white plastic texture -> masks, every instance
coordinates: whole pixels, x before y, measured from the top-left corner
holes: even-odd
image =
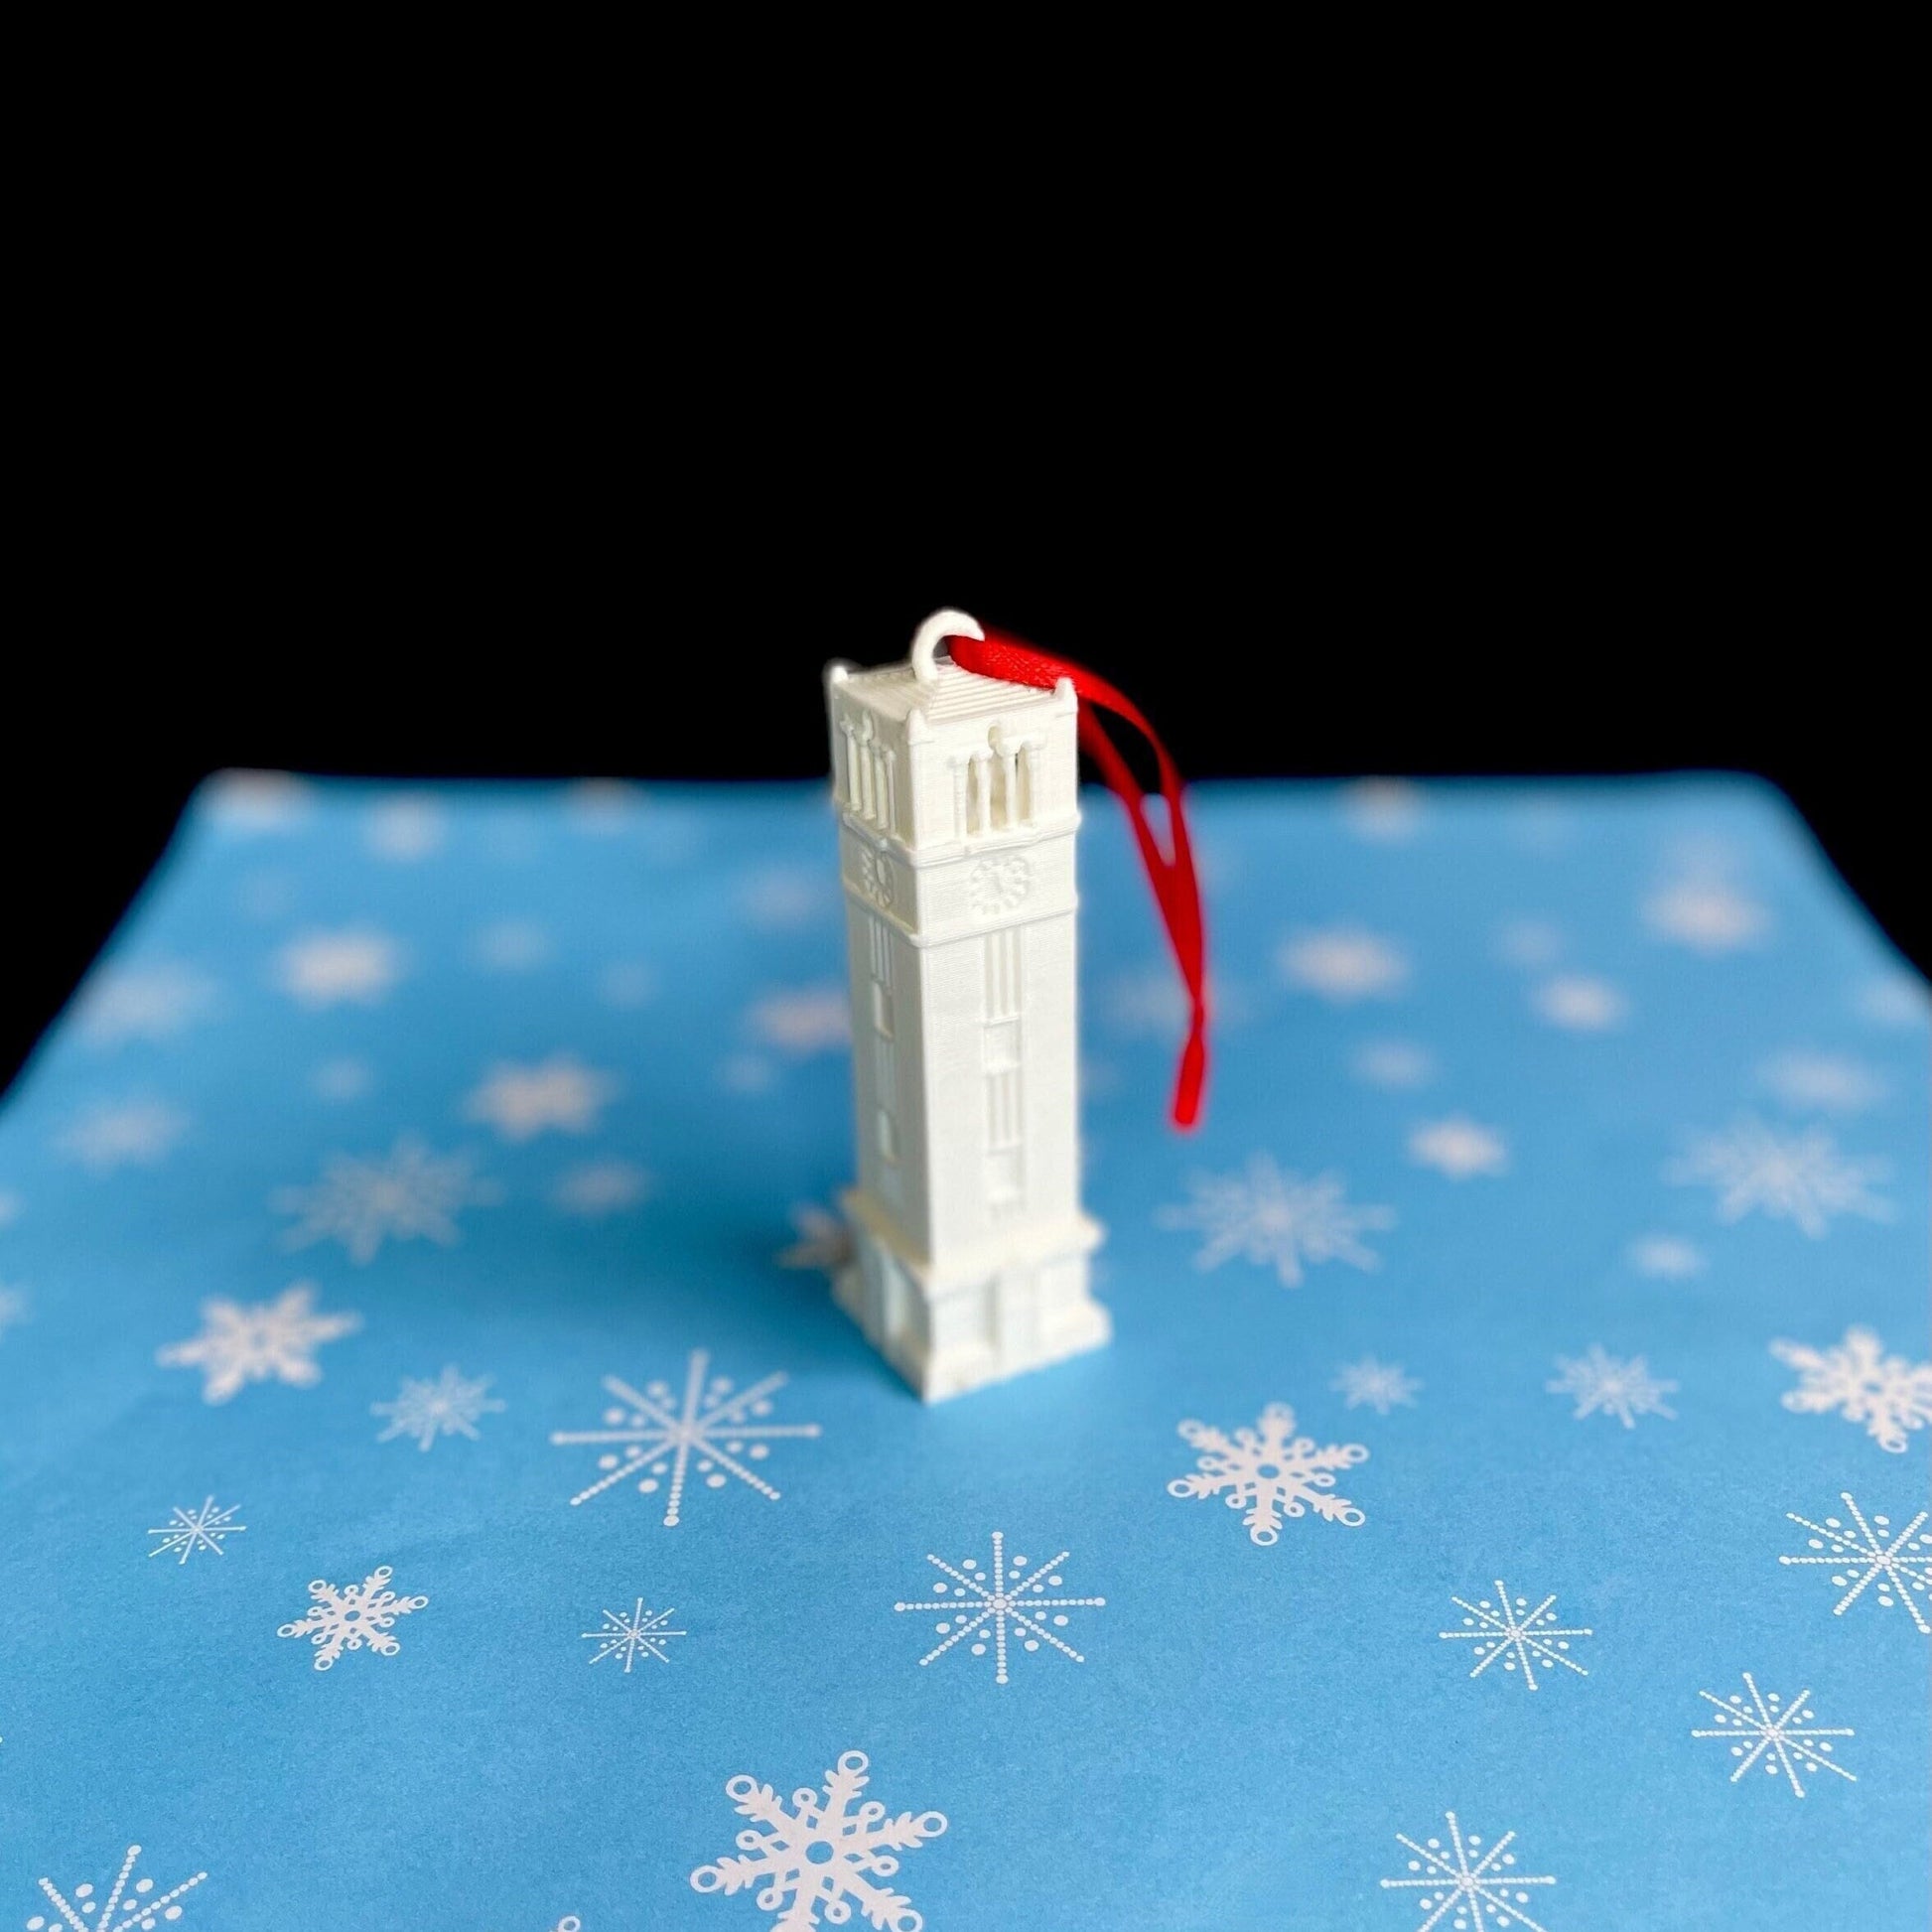
[[[858,1183],[842,1197],[854,1238],[852,1262],[834,1277],[837,1300],[923,1399],[935,1400],[1099,1346],[1111,1336],[1110,1317],[1089,1292],[1089,1257],[1102,1236],[1078,1200],[1075,831],[1078,825],[1076,699],[1068,683],[1051,692],[976,675],[933,655],[941,636],[981,633],[965,613],[938,612],[921,626],[908,661],[869,671],[828,666],[826,687],[850,954]]]

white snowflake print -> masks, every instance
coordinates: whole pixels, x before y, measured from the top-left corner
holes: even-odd
[[[1445,1814],[1449,1845],[1433,1836],[1421,1844],[1399,1833],[1398,1841],[1412,1856],[1408,1862],[1409,1878],[1381,1878],[1381,1889],[1417,1891],[1419,1908],[1425,1913],[1415,1932],[1431,1932],[1449,1916],[1456,1932],[1504,1932],[1504,1928],[1522,1928],[1522,1932],[1547,1932],[1525,1909],[1530,1898],[1526,1887],[1555,1885],[1554,1875],[1527,1875],[1515,1871],[1516,1857],[1509,1849],[1517,1834],[1508,1831],[1485,1851],[1482,1836],[1462,1833],[1455,1812]]]
[[[1422,786],[1409,779],[1373,777],[1350,782],[1341,789],[1341,809],[1349,828],[1357,838],[1376,843],[1396,843],[1413,839],[1422,824],[1425,794]]]
[[[895,1612],[944,1613],[933,1629],[943,1639],[918,1660],[923,1668],[969,1637],[971,1654],[985,1656],[990,1633],[995,1660],[995,1682],[1008,1684],[1009,1623],[1021,1647],[1034,1653],[1044,1643],[1077,1664],[1086,1659],[1054,1632],[1068,1627],[1067,1609],[1105,1607],[1104,1596],[1061,1596],[1062,1580],[1058,1572],[1070,1552],[1066,1550],[1030,1570],[1025,1555],[1006,1556],[1002,1531],[991,1532],[991,1574],[974,1559],[964,1559],[957,1568],[931,1553],[925,1560],[952,1582],[933,1584],[934,1600],[895,1602]]]
[[[439,1436],[461,1435],[479,1441],[476,1424],[484,1413],[502,1413],[505,1403],[488,1396],[489,1378],[467,1379],[454,1366],[446,1366],[436,1380],[404,1378],[395,1401],[371,1405],[371,1414],[390,1417],[389,1426],[375,1439],[381,1443],[405,1436],[414,1440],[420,1449],[427,1451]]]
[[[380,858],[397,863],[415,863],[431,857],[441,849],[447,833],[444,811],[438,802],[425,794],[401,793],[372,805],[364,821],[364,841],[369,851]]]
[[[709,1353],[697,1349],[690,1353],[682,1398],[665,1381],[652,1381],[642,1393],[617,1376],[604,1377],[603,1386],[619,1403],[605,1411],[602,1430],[551,1433],[552,1446],[611,1445],[597,1461],[604,1474],[569,1500],[574,1508],[632,1476],[639,1494],[652,1495],[668,1480],[664,1527],[680,1523],[685,1485],[693,1464],[709,1488],[720,1489],[733,1476],[769,1500],[779,1500],[780,1492],[738,1458],[763,1461],[774,1439],[818,1437],[817,1424],[778,1425],[760,1420],[772,1414],[769,1397],[787,1381],[779,1372],[735,1392],[732,1380],[708,1377]]]
[[[1438,1632],[1441,1640],[1472,1642],[1477,1661],[1468,1676],[1478,1677],[1500,1659],[1506,1673],[1517,1673],[1532,1693],[1538,1688],[1536,1672],[1540,1666],[1547,1674],[1560,1667],[1586,1677],[1588,1673],[1569,1655],[1572,1638],[1592,1636],[1590,1628],[1558,1626],[1554,1592],[1532,1607],[1527,1596],[1510,1594],[1503,1581],[1495,1582],[1495,1596],[1471,1602],[1456,1595],[1451,1599],[1464,1613],[1461,1629]]]
[[[31,1317],[31,1299],[25,1290],[0,1283],[0,1340],[11,1327],[26,1323]]]
[[[1395,1406],[1413,1407],[1415,1395],[1424,1385],[1406,1373],[1400,1364],[1384,1364],[1371,1354],[1354,1363],[1343,1365],[1330,1385],[1332,1390],[1345,1396],[1345,1408],[1372,1407],[1380,1416],[1387,1416]]]
[[[1557,1358],[1558,1378],[1545,1384],[1547,1392],[1575,1397],[1577,1404],[1573,1418],[1581,1420],[1598,1412],[1613,1417],[1629,1430],[1638,1416],[1653,1414],[1675,1420],[1675,1414],[1661,1398],[1678,1390],[1679,1384],[1652,1377],[1643,1356],[1621,1359],[1608,1355],[1599,1344],[1592,1343],[1583,1358]]]
[[[790,1269],[834,1273],[852,1262],[854,1251],[852,1232],[843,1216],[810,1202],[794,1205],[788,1212],[796,1238],[775,1256],[778,1266]]]
[[[386,998],[403,973],[403,953],[396,940],[367,926],[304,933],[282,947],[275,959],[275,981],[283,992],[301,1005],[316,1011],[344,1004],[376,1005]]]
[[[1402,951],[1391,942],[1357,925],[1342,924],[1294,934],[1279,944],[1276,957],[1280,972],[1291,986],[1316,995],[1334,1004],[1346,1004],[1368,998],[1391,998],[1403,989],[1410,977],[1410,964]]]
[[[344,1652],[367,1648],[379,1656],[394,1656],[400,1649],[399,1640],[389,1632],[396,1619],[428,1606],[427,1596],[398,1596],[387,1587],[393,1574],[390,1565],[375,1568],[362,1583],[337,1587],[320,1579],[309,1584],[313,1606],[298,1620],[279,1626],[278,1634],[285,1638],[308,1637],[317,1650],[313,1668],[320,1672],[332,1668]]]
[[[129,1166],[153,1167],[163,1162],[192,1125],[188,1114],[164,1102],[149,1098],[133,1098],[96,1104],[74,1119],[57,1140],[58,1150],[92,1173],[104,1173]]]
[[[1748,1698],[1733,1692],[1726,1701],[1705,1690],[1698,1694],[1717,1711],[1711,1728],[1693,1728],[1692,1737],[1725,1739],[1731,1755],[1739,1760],[1729,1781],[1735,1784],[1762,1759],[1767,1774],[1783,1775],[1797,1798],[1806,1795],[1798,1773],[1830,1772],[1854,1783],[1857,1777],[1833,1760],[1834,1738],[1854,1736],[1853,1728],[1815,1726],[1809,1688],[1786,1703],[1775,1693],[1761,1694],[1750,1671],[1741,1674]]]
[[[803,1932],[820,1924],[819,1906],[828,1924],[845,1924],[856,1909],[878,1932],[921,1932],[925,1922],[906,1896],[872,1882],[893,1877],[898,1870],[897,1853],[915,1850],[947,1829],[946,1817],[936,1812],[888,1818],[885,1806],[875,1801],[853,1806],[869,1782],[867,1754],[854,1750],[843,1753],[823,1780],[824,1803],[807,1787],[793,1791],[789,1812],[771,1787],[742,1774],[727,1781],[725,1789],[740,1814],[756,1824],[737,1835],[742,1857],[729,1856],[693,1870],[689,1881],[697,1892],[733,1894],[759,1884],[758,1908],[776,1913],[771,1932]]]
[[[655,1182],[649,1172],[631,1162],[616,1158],[582,1164],[567,1171],[551,1189],[550,1201],[562,1212],[588,1219],[601,1218],[636,1207],[652,1192]]]
[[[294,1387],[313,1387],[323,1376],[314,1358],[317,1347],[359,1330],[362,1318],[355,1312],[321,1314],[315,1311],[316,1285],[299,1282],[270,1303],[244,1306],[222,1298],[210,1298],[200,1305],[205,1327],[196,1338],[162,1347],[155,1358],[161,1366],[199,1368],[205,1376],[204,1401],[213,1405],[227,1402],[247,1384],[273,1379]]]
[[[1659,1233],[1640,1237],[1631,1243],[1627,1251],[1630,1262],[1641,1274],[1657,1279],[1685,1279],[1702,1272],[1706,1265],[1705,1255],[1697,1245],[1679,1236]]]
[[[1198,1451],[1197,1471],[1169,1482],[1169,1493],[1178,1498],[1203,1499],[1223,1492],[1227,1508],[1247,1510],[1242,1519],[1253,1543],[1266,1547],[1277,1543],[1283,1517],[1299,1518],[1310,1509],[1325,1520],[1359,1528],[1366,1515],[1347,1498],[1332,1495],[1336,1471],[1366,1461],[1369,1451],[1359,1444],[1316,1446],[1311,1437],[1294,1437],[1295,1415],[1290,1406],[1273,1402],[1264,1408],[1258,1428],[1238,1427],[1231,1438],[1218,1429],[1190,1420],[1178,1424],[1178,1435]]]
[[[614,1099],[621,1086],[614,1076],[583,1064],[573,1053],[558,1053],[536,1063],[497,1062],[465,1102],[464,1117],[470,1121],[492,1126],[503,1141],[523,1144],[549,1129],[582,1136],[598,1129],[600,1111]]]
[[[1932,1596],[1932,1534],[1919,1533],[1932,1512],[1921,1510],[1894,1536],[1890,1518],[1880,1513],[1867,1517],[1850,1492],[1841,1492],[1841,1498],[1856,1527],[1850,1528],[1837,1516],[1827,1516],[1822,1524],[1788,1511],[1788,1520],[1811,1532],[1809,1556],[1780,1555],[1779,1564],[1788,1567],[1825,1567],[1831,1571],[1831,1585],[1845,1591],[1833,1610],[1838,1617],[1869,1589],[1883,1609],[1902,1603],[1921,1634],[1932,1635],[1932,1626],[1916,1598]]]
[[[544,927],[531,920],[508,919],[491,923],[477,934],[472,948],[477,964],[485,971],[508,974],[531,972],[547,963],[554,954],[554,944]]]
[[[1206,1237],[1195,1257],[1195,1267],[1209,1271],[1238,1255],[1258,1265],[1272,1266],[1284,1287],[1300,1286],[1306,1265],[1339,1260],[1366,1272],[1379,1266],[1379,1257],[1359,1240],[1360,1234],[1394,1227],[1394,1209],[1383,1205],[1350,1204],[1342,1175],[1331,1171],[1306,1180],[1299,1173],[1279,1170],[1271,1156],[1262,1152],[1251,1157],[1244,1173],[1225,1176],[1197,1173],[1187,1178],[1191,1201],[1158,1210],[1157,1223],[1166,1228],[1197,1232]]]
[[[1644,921],[1657,936],[1711,956],[1746,947],[1760,940],[1769,929],[1770,915],[1764,906],[1722,878],[1690,876],[1661,885],[1643,903]]]
[[[166,1554],[178,1555],[178,1565],[186,1565],[191,1555],[204,1550],[217,1556],[226,1554],[220,1545],[227,1536],[245,1532],[246,1526],[233,1522],[239,1504],[216,1510],[211,1495],[197,1509],[174,1507],[170,1525],[148,1530],[148,1535],[162,1539],[149,1553],[150,1558]]]
[[[286,832],[296,826],[311,807],[313,786],[289,772],[236,768],[216,773],[208,782],[205,796],[207,809],[220,829],[230,833],[252,835]]]
[[[294,1250],[325,1240],[338,1240],[357,1265],[371,1262],[386,1240],[426,1239],[446,1247],[460,1240],[458,1216],[465,1206],[493,1203],[502,1198],[496,1184],[476,1178],[468,1155],[437,1156],[413,1136],[402,1136],[387,1156],[353,1157],[339,1154],[325,1157],[321,1177],[312,1185],[278,1188],[271,1201],[277,1211],[297,1217],[283,1239]]]
[[[685,1630],[668,1627],[668,1619],[676,1612],[670,1608],[658,1613],[646,1609],[640,1596],[630,1614],[603,1610],[603,1628],[580,1634],[584,1639],[598,1642],[600,1647],[590,1660],[593,1666],[611,1657],[621,1657],[623,1674],[628,1674],[639,1656],[648,1655],[661,1662],[669,1662],[665,1642],[688,1634]]]
[[[1867,1190],[1867,1183],[1882,1178],[1888,1170],[1882,1161],[1842,1157],[1830,1133],[1815,1127],[1787,1133],[1743,1115],[1727,1131],[1693,1136],[1686,1154],[1666,1167],[1665,1178],[1674,1184],[1704,1184],[1716,1190],[1718,1218],[1728,1225],[1757,1210],[1772,1219],[1789,1219],[1810,1238],[1824,1238],[1834,1215],[1851,1213],[1876,1220],[1890,1219],[1890,1205]]]
[[[1437,1121],[1417,1124],[1408,1137],[1408,1152],[1413,1163],[1436,1170],[1452,1179],[1460,1180],[1482,1175],[1499,1175],[1509,1171],[1507,1145],[1499,1133],[1459,1114]]]
[[[763,996],[753,1007],[748,1020],[753,1034],[762,1043],[796,1058],[842,1050],[849,1044],[851,1034],[850,998],[845,986],[829,984],[776,991]]]
[[[1435,1057],[1424,1047],[1412,1041],[1391,1038],[1366,1041],[1355,1050],[1350,1063],[1355,1077],[1366,1084],[1392,1091],[1415,1090],[1428,1084],[1438,1075]]]
[[[373,1089],[375,1082],[374,1070],[367,1061],[350,1055],[324,1061],[313,1070],[310,1082],[311,1089],[318,1098],[331,1103],[347,1103],[364,1097]]]
[[[102,1887],[83,1882],[65,1892],[44,1875],[37,1884],[59,1916],[53,1920],[37,1913],[26,1919],[27,1932],[58,1932],[58,1928],[74,1928],[76,1932],[154,1932],[157,1927],[182,1921],[185,1908],[177,1901],[209,1878],[203,1869],[167,1891],[156,1892],[154,1879],[133,1876],[143,1849],[137,1844],[128,1847],[121,1866],[110,1885]]]
[[[1847,1329],[1841,1344],[1820,1349],[1783,1339],[1771,1343],[1771,1354],[1800,1373],[1800,1387],[1781,1396],[1783,1407],[1796,1413],[1841,1414],[1847,1421],[1864,1423],[1868,1434],[1885,1451],[1903,1453],[1907,1432],[1932,1425],[1932,1363],[1915,1364],[1901,1356],[1884,1354],[1879,1337],[1870,1329],[1855,1326]]]
[[[1845,1115],[1865,1111],[1885,1098],[1888,1089],[1883,1079],[1865,1064],[1850,1056],[1791,1048],[1770,1058],[1759,1070],[1758,1085],[1793,1112],[1814,1111]]]
[[[1621,991],[1605,979],[1582,974],[1565,974],[1540,982],[1530,998],[1534,1010],[1543,1021],[1568,1031],[1588,1033],[1609,1031],[1619,1026],[1628,1015],[1629,1003]]]
[[[96,1047],[114,1047],[132,1039],[163,1040],[175,1037],[211,1013],[217,991],[212,979],[180,961],[160,960],[105,970],[90,976],[76,1004],[76,1023],[83,1038]]]

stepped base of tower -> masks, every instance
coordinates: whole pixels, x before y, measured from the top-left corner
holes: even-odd
[[[1111,1337],[1111,1316],[1090,1295],[1090,1255],[1103,1236],[1099,1225],[1083,1215],[1054,1228],[1027,1230],[961,1265],[939,1267],[897,1249],[890,1228],[856,1189],[842,1197],[854,1238],[854,1259],[834,1276],[834,1298],[923,1400],[936,1401],[1103,1346]]]

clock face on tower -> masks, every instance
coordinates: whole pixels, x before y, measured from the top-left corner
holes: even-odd
[[[1012,853],[980,860],[972,868],[967,880],[967,903],[972,916],[982,919],[1015,910],[1027,897],[1032,886],[1032,867],[1024,855]]]

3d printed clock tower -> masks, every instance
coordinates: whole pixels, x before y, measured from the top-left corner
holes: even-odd
[[[1079,1207],[1075,840],[1078,812],[1075,691],[1066,680],[1050,691],[976,675],[934,656],[939,638],[981,633],[963,613],[941,611],[920,627],[908,662],[867,671],[830,665],[826,685],[849,942],[859,1181],[842,1199],[854,1236],[854,1261],[835,1278],[836,1299],[922,1397],[936,1400],[1105,1343],[1111,1321],[1089,1292],[1089,1257],[1102,1231]]]

